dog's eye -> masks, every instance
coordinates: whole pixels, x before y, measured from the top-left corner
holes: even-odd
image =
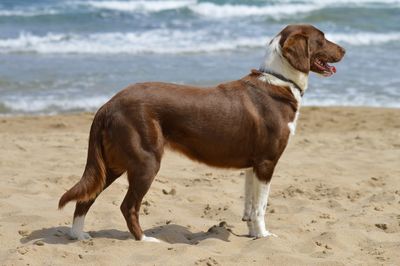
[[[317,45],[319,46],[323,46],[325,42],[325,40],[317,40]]]

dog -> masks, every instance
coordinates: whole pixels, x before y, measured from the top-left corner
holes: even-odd
[[[164,148],[168,147],[185,155],[191,159],[215,167],[246,169],[245,182],[245,198],[243,220],[247,222],[249,236],[257,238],[273,235],[266,228],[264,219],[272,175],[275,167],[287,144],[290,136],[294,134],[303,94],[307,90],[309,73],[314,72],[327,77],[333,75],[337,69],[328,63],[340,62],[345,53],[344,48],[326,39],[323,32],[311,25],[289,25],[269,42],[266,55],[259,70],[252,70],[250,74],[238,80],[220,84],[216,87],[200,88],[191,86],[157,82],[148,82],[131,85],[118,93],[98,110],[91,125],[86,166],[81,180],[63,195],[59,201],[59,209],[63,208],[69,201],[76,201],[73,223],[70,233],[71,237],[79,240],[91,237],[83,231],[85,216],[99,194],[126,171],[129,184],[128,190],[120,208],[126,221],[129,230],[136,240],[159,242],[156,238],[145,236],[139,223],[139,212],[142,200],[159,170]]]

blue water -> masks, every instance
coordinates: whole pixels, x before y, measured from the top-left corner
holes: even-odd
[[[267,42],[286,25],[292,23],[312,23],[326,33],[327,37],[345,47],[347,51],[345,59],[336,65],[338,73],[330,78],[321,78],[312,74],[308,91],[305,96],[305,105],[332,105],[400,107],[400,6],[400,0],[335,0],[227,1],[107,1],[103,0],[85,1],[55,0],[0,0],[0,115],[71,112],[96,109],[115,93],[129,84],[142,81],[167,81],[186,84],[209,85],[228,80],[237,79],[247,74],[251,68],[257,68],[261,62]]]

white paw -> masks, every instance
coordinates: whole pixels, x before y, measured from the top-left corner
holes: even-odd
[[[273,237],[278,237],[277,235],[270,232],[266,230],[262,230],[261,232],[255,232],[255,234],[254,235],[250,235],[256,238],[264,238],[272,236]]]
[[[71,229],[68,234],[71,239],[78,240],[86,240],[91,239],[91,238],[90,234],[82,231],[78,232],[75,231]]]
[[[159,239],[152,237],[145,236],[143,233],[141,240],[140,241],[146,242],[161,243],[161,241]]]

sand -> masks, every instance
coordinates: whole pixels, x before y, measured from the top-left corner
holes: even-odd
[[[244,172],[239,170],[220,170],[192,162],[178,154],[167,152],[163,161],[162,168],[145,199],[141,212],[141,223],[147,234],[163,239],[164,243],[146,243],[134,241],[128,231],[119,207],[128,187],[124,175],[100,196],[87,216],[85,228],[94,238],[87,241],[72,241],[66,236],[75,204],[70,204],[62,211],[57,210],[58,198],[80,178],[85,164],[88,134],[93,114],[81,114],[34,117],[0,117],[0,265],[65,265],[69,264],[102,265],[400,265],[400,109],[348,108],[303,108],[299,121],[296,136],[292,138],[274,174],[266,217],[268,229],[279,236],[254,240],[244,236],[247,232],[246,224],[242,221]]]

